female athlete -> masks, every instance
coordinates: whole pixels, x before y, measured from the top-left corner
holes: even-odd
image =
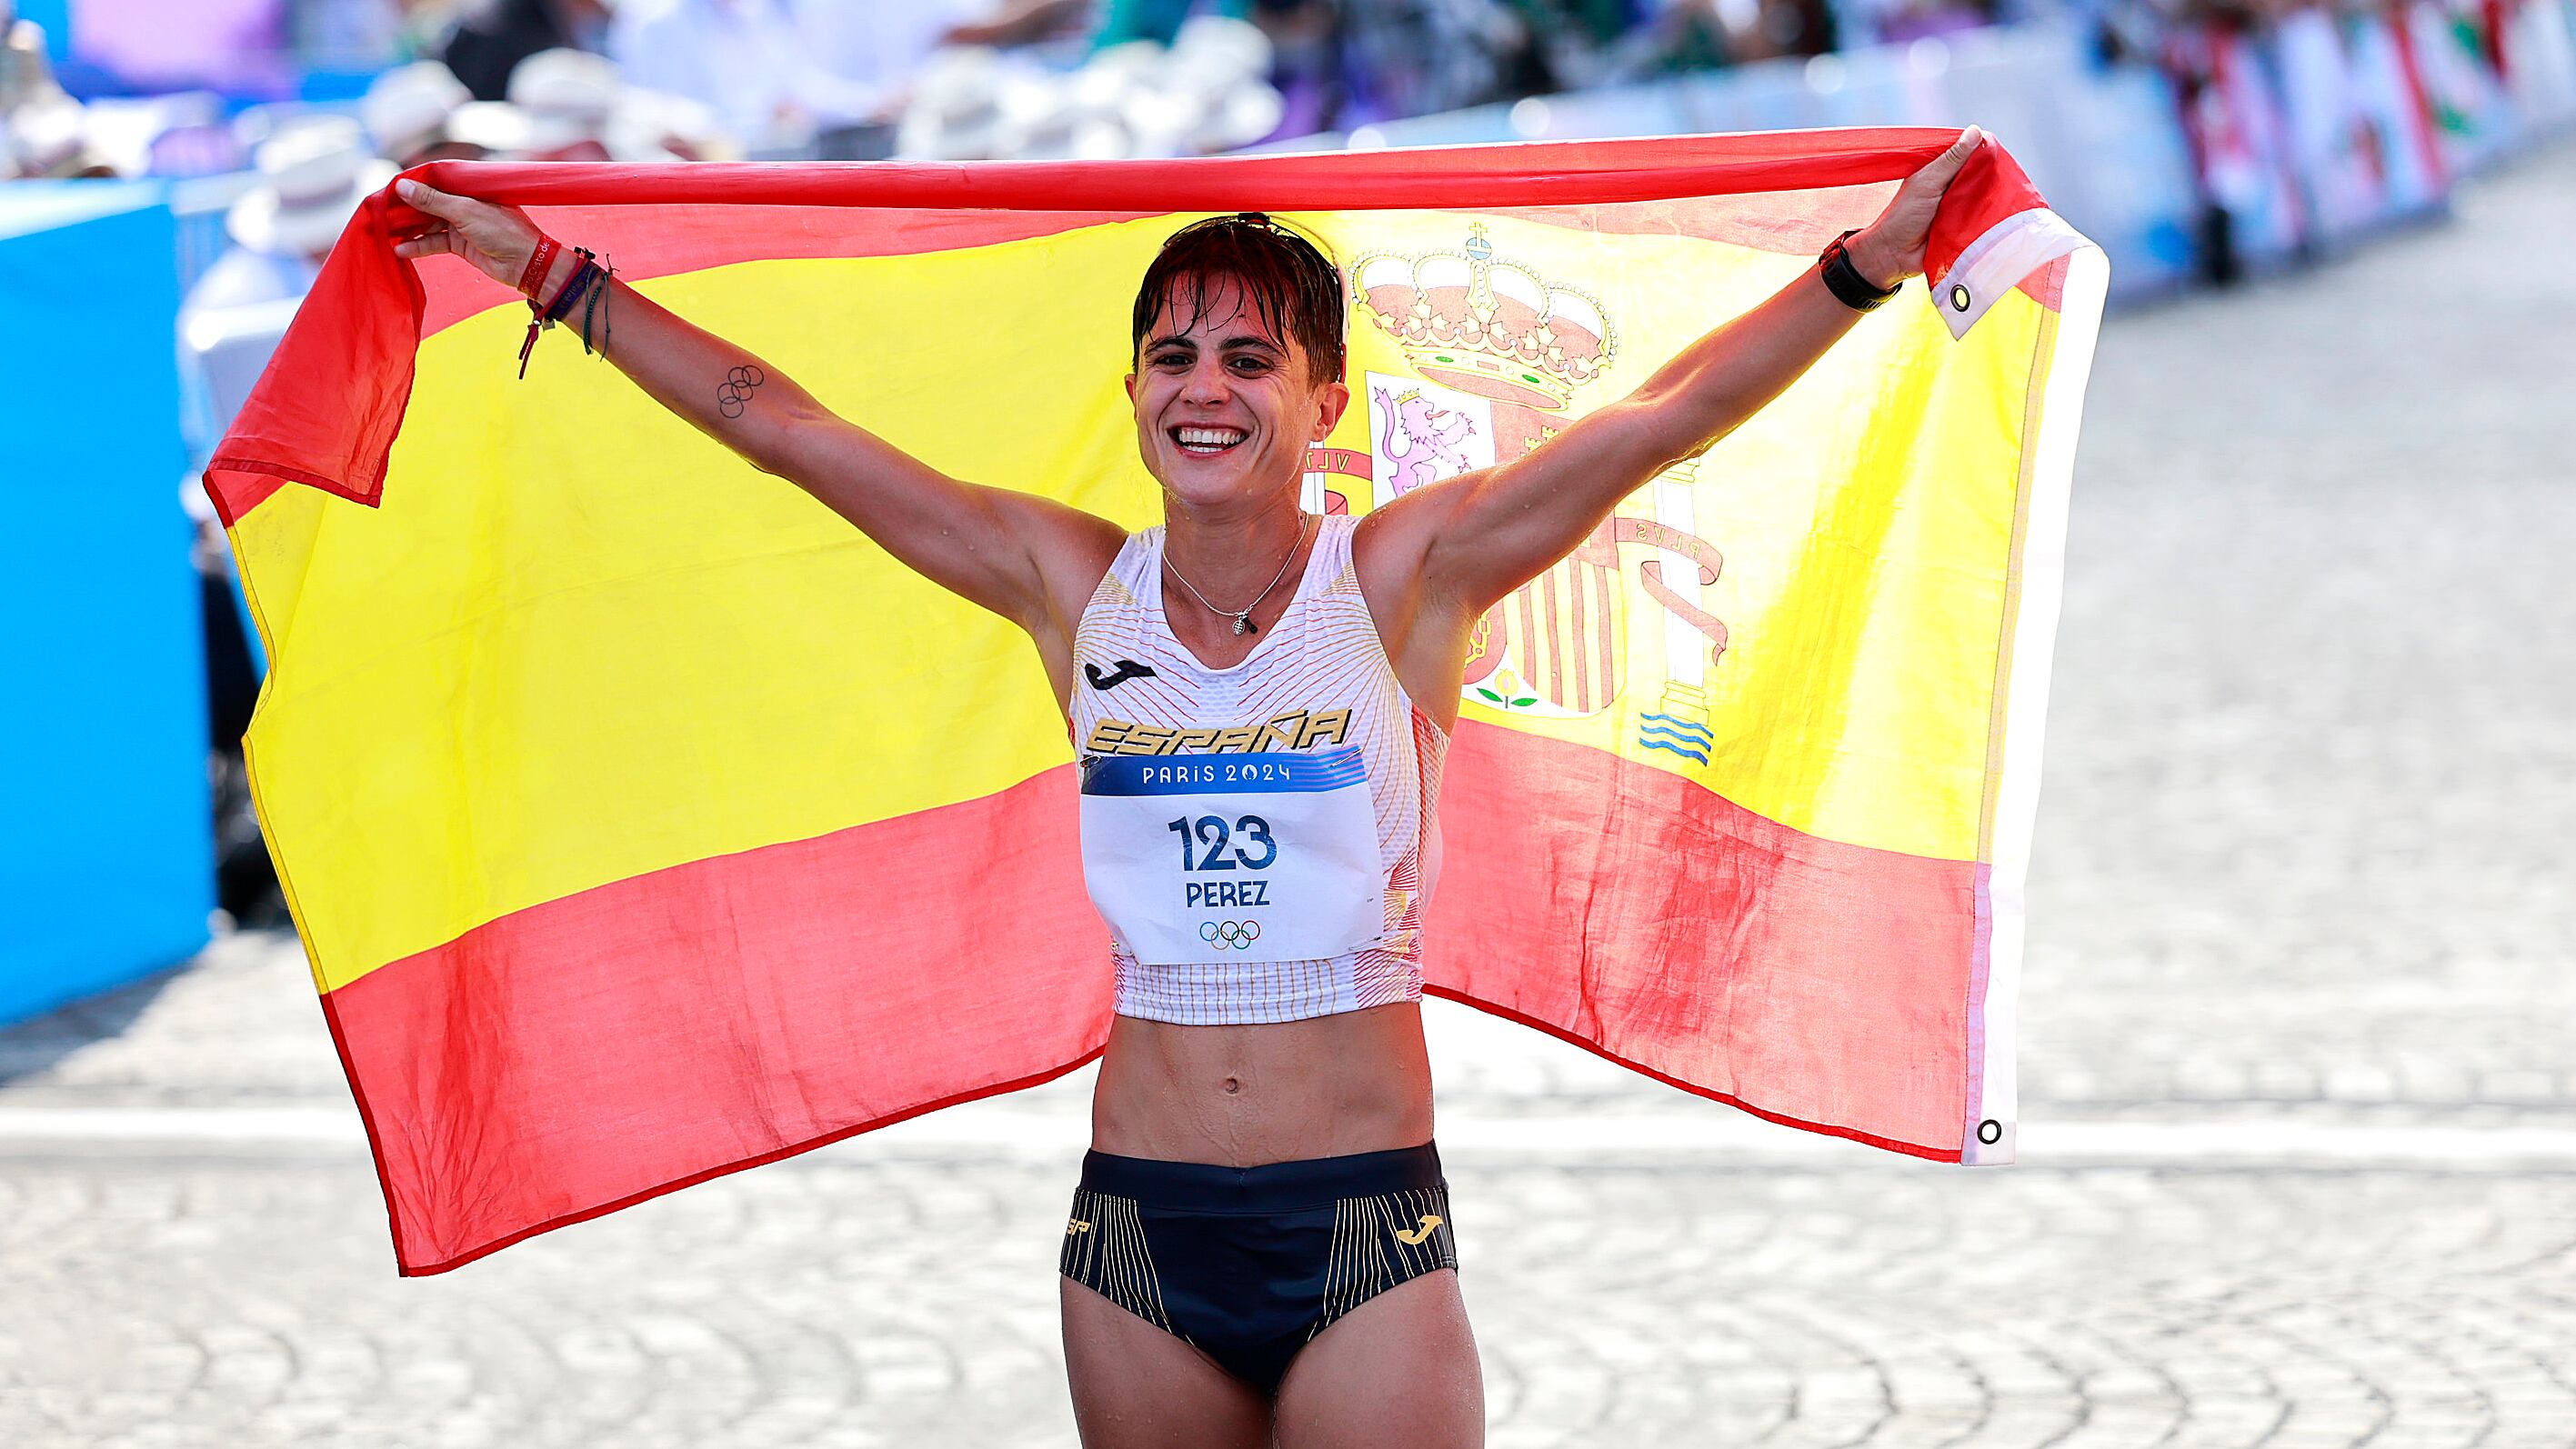
[[[802,486],[915,571],[1022,626],[1034,641],[1082,755],[1082,846],[1089,890],[1113,929],[1117,1011],[1095,1090],[1092,1141],[1062,1247],[1062,1322],[1072,1398],[1083,1443],[1095,1446],[1454,1446],[1483,1441],[1479,1361],[1456,1280],[1450,1204],[1434,1147],[1431,1081],[1419,1015],[1421,910],[1438,872],[1437,789],[1473,624],[1590,534],[1625,495],[1722,438],[1788,386],[1882,296],[1919,270],[1938,199],[1982,140],[1974,128],[1901,186],[1881,215],[1765,302],[1689,346],[1628,397],[1590,413],[1523,457],[1412,490],[1357,520],[1300,510],[1306,455],[1344,413],[1344,278],[1309,241],[1253,213],[1183,227],[1148,269],[1133,312],[1131,395],[1139,453],[1164,494],[1164,524],[1136,534],[1046,497],[955,480],[830,413],[776,370],[564,255],[531,269],[545,240],[525,214],[403,181],[398,193],[427,219],[398,249],[408,259],[451,253],[547,302],[573,284],[614,288],[611,362],[665,406],[764,470]]]

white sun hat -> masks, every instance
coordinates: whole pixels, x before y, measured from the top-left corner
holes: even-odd
[[[606,145],[622,86],[617,66],[605,57],[571,48],[556,48],[533,53],[511,70],[506,98],[526,119],[526,136],[518,149],[541,155],[584,142]]]
[[[1188,135],[1188,150],[1200,153],[1219,153],[1263,141],[1279,128],[1286,115],[1285,97],[1266,81],[1255,79],[1238,83],[1212,102]]]
[[[1241,80],[1266,78],[1273,62],[1274,46],[1257,24],[1241,19],[1205,13],[1188,18],[1177,32],[1170,53],[1175,73],[1207,85],[1229,84]]]
[[[471,100],[471,93],[441,61],[423,60],[386,70],[371,83],[360,105],[360,115],[379,155],[397,161],[447,138],[447,125],[457,111]]]
[[[60,95],[22,105],[0,133],[0,174],[14,174],[30,178],[54,179],[93,176],[114,167],[93,143],[83,106]]]
[[[903,159],[952,160],[979,159],[996,155],[1006,90],[1011,89],[1012,73],[995,50],[983,47],[951,47],[933,53],[915,78],[910,101],[899,123],[895,151]]]
[[[516,107],[506,102],[470,100],[460,104],[444,125],[443,138],[448,141],[477,147],[496,156],[525,149],[529,139],[529,124],[525,115]]]
[[[366,196],[390,180],[397,168],[370,153],[361,124],[343,115],[304,117],[288,123],[258,147],[254,159],[261,183],[238,200],[226,216],[226,230],[237,243],[252,250],[278,255],[309,255],[329,250]]]
[[[684,159],[707,160],[739,160],[742,149],[713,107],[688,97],[630,86],[622,89],[604,141],[613,159],[622,162],[658,162]],[[686,149],[685,153],[671,149],[673,144]]]

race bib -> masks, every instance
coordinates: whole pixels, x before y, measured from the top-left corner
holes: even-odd
[[[1382,930],[1384,882],[1364,761],[1356,745],[1319,752],[1088,756],[1082,762],[1081,834],[1088,893],[1120,941],[1142,963],[1305,960],[1337,956],[1374,938]]]

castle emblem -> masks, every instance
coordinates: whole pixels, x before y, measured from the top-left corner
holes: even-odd
[[[1398,345],[1419,384],[1371,373],[1377,472],[1385,497],[1468,470],[1463,443],[1470,438],[1496,462],[1521,456],[1558,431],[1570,406],[1603,378],[1618,352],[1618,336],[1606,309],[1593,295],[1499,255],[1483,225],[1473,225],[1460,249],[1410,255],[1382,252],[1359,257],[1351,273],[1355,311]],[[1701,602],[1701,589],[1716,584],[1723,561],[1715,547],[1692,534],[1691,467],[1686,462],[1649,484],[1654,518],[1613,516],[1558,563],[1491,610],[1475,628],[1461,692],[1471,701],[1510,711],[1560,717],[1584,717],[1611,709],[1625,689],[1629,592],[1622,585],[1622,545],[1657,551],[1634,562],[1640,590],[1663,615],[1665,686],[1637,743],[1706,762],[1709,742],[1706,676],[1726,648],[1727,629]]]

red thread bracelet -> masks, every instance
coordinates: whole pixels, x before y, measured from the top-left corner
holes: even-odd
[[[559,243],[541,233],[528,265],[519,281],[518,290],[533,302],[560,250]]]

